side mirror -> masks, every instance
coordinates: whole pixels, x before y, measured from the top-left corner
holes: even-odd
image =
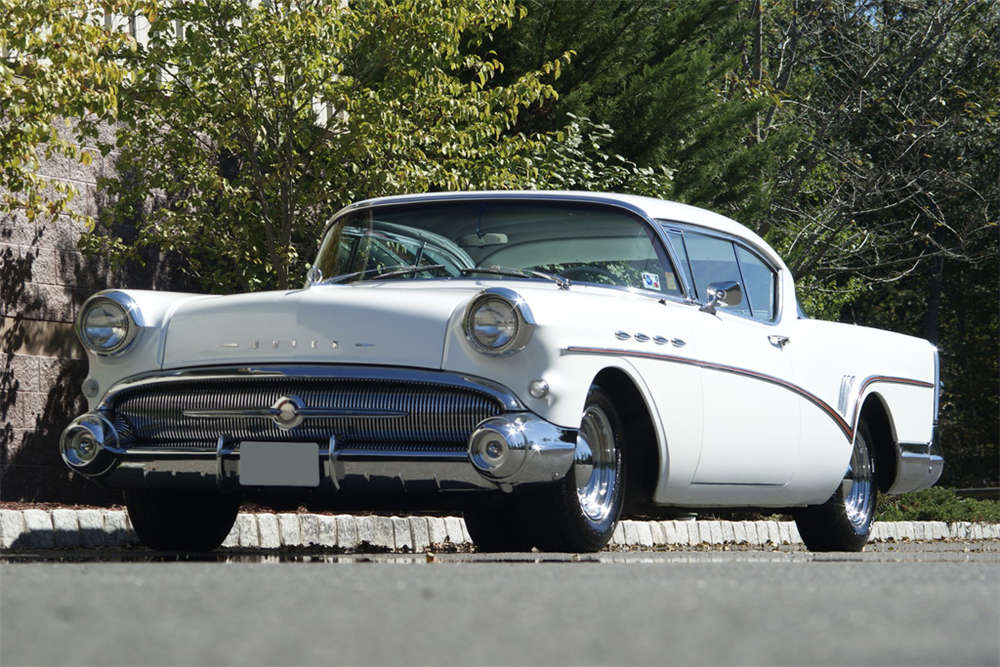
[[[742,301],[742,289],[738,281],[725,281],[723,282],[712,283],[707,286],[708,301],[700,307],[700,311],[715,315],[718,306],[727,307],[739,305]]]

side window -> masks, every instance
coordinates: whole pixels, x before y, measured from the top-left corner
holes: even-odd
[[[776,315],[775,301],[776,289],[776,273],[757,256],[741,246],[737,246],[737,253],[742,274],[745,280],[744,292],[748,300],[754,318],[763,321],[772,321]]]
[[[694,233],[686,232],[684,236],[686,249],[698,298],[702,303],[708,299],[707,286],[712,283],[728,281],[736,281],[743,285],[744,281],[741,275],[733,242],[727,240]],[[739,305],[727,308],[727,311],[751,316],[750,304],[746,296],[746,288],[744,285],[744,299]]]
[[[743,303],[726,310],[762,321],[772,321],[776,315],[776,272],[758,256],[746,248],[726,239],[707,236],[695,232],[671,230],[668,234],[682,265],[681,270],[685,272],[695,287],[697,298],[703,302],[707,300],[707,286],[712,283],[727,281],[737,281],[742,285]]]
[[[676,230],[667,230],[668,236],[679,263],[677,270],[685,278],[688,285],[694,285],[689,260],[685,246],[683,233]]]

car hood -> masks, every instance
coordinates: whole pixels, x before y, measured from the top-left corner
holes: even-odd
[[[441,365],[447,329],[454,316],[479,291],[476,287],[418,290],[397,284],[383,283],[369,286],[321,285],[302,290],[201,298],[179,304],[166,323],[163,353],[163,368],[168,370],[192,366],[273,363],[335,363],[396,365],[439,369]]]

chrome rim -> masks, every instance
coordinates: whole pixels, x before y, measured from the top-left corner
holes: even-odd
[[[606,413],[598,406],[590,406],[585,410],[577,440],[575,466],[574,472],[579,504],[584,515],[593,522],[602,522],[611,514],[614,502],[617,479],[617,450],[613,429]]]
[[[849,466],[842,484],[842,490],[847,518],[854,527],[862,530],[867,527],[873,510],[873,468],[866,440],[862,434],[858,433],[855,442]]]

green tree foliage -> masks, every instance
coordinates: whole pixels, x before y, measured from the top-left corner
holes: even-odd
[[[660,195],[725,212],[750,225],[768,208],[769,188],[776,166],[789,150],[793,132],[773,132],[766,143],[752,135],[753,120],[770,105],[768,91],[740,70],[740,48],[749,25],[739,4],[723,0],[652,0],[559,2],[555,0],[523,0],[526,15],[488,45],[508,64],[507,76],[514,77],[570,51],[573,55],[553,85],[559,94],[532,112],[519,118],[513,132],[557,131],[570,121],[592,122],[604,130],[600,146],[607,156],[667,174],[671,180],[631,182],[627,190]]]
[[[75,217],[83,217],[67,208],[77,190],[71,183],[45,177],[40,172],[42,161],[57,157],[89,163],[94,155],[80,147],[94,132],[93,119],[113,116],[124,71],[109,55],[122,47],[126,36],[109,33],[101,27],[106,12],[128,11],[130,3],[122,1],[83,3],[70,0],[5,0],[0,6],[0,215],[22,214],[31,219],[68,213]]]
[[[212,0],[165,5],[149,32],[149,43],[123,55],[135,74],[120,101],[118,145],[120,176],[104,183],[114,203],[108,210],[107,229],[132,228],[135,236],[126,242],[112,234],[90,237],[91,246],[125,259],[145,245],[180,251],[189,259],[192,272],[207,285],[221,291],[287,287],[302,279],[304,264],[298,257],[312,253],[323,222],[337,208],[359,198],[403,192],[475,188],[507,188],[538,183],[541,157],[557,164],[561,157],[546,150],[538,138],[503,134],[528,107],[555,95],[545,79],[557,66],[551,62],[499,85],[494,80],[503,65],[494,58],[470,55],[459,48],[467,41],[477,42],[517,17],[512,2],[358,0],[345,9],[324,1],[276,1],[252,5],[241,0]]]
[[[796,2],[769,4],[762,10],[763,61],[784,101],[769,116],[763,131],[787,123],[799,128],[805,141],[781,170],[775,207],[762,230],[785,252],[808,305],[819,315],[925,337],[940,346],[944,386],[938,441],[948,460],[943,481],[959,486],[996,485],[1000,476],[1000,407],[997,396],[1000,290],[998,286],[1000,238],[1000,3],[979,0],[941,3],[872,0],[867,2],[806,3]]]
[[[920,0],[811,2],[790,0],[764,4],[756,17],[762,37],[761,70],[781,101],[765,117],[762,134],[792,124],[803,136],[792,159],[783,164],[779,176],[777,202],[760,231],[785,251],[790,267],[804,285],[806,298],[819,311],[835,318],[843,304],[880,285],[910,279],[938,265],[937,258],[975,263],[996,253],[998,187],[996,175],[998,96],[1000,5],[987,0],[935,3]]]

